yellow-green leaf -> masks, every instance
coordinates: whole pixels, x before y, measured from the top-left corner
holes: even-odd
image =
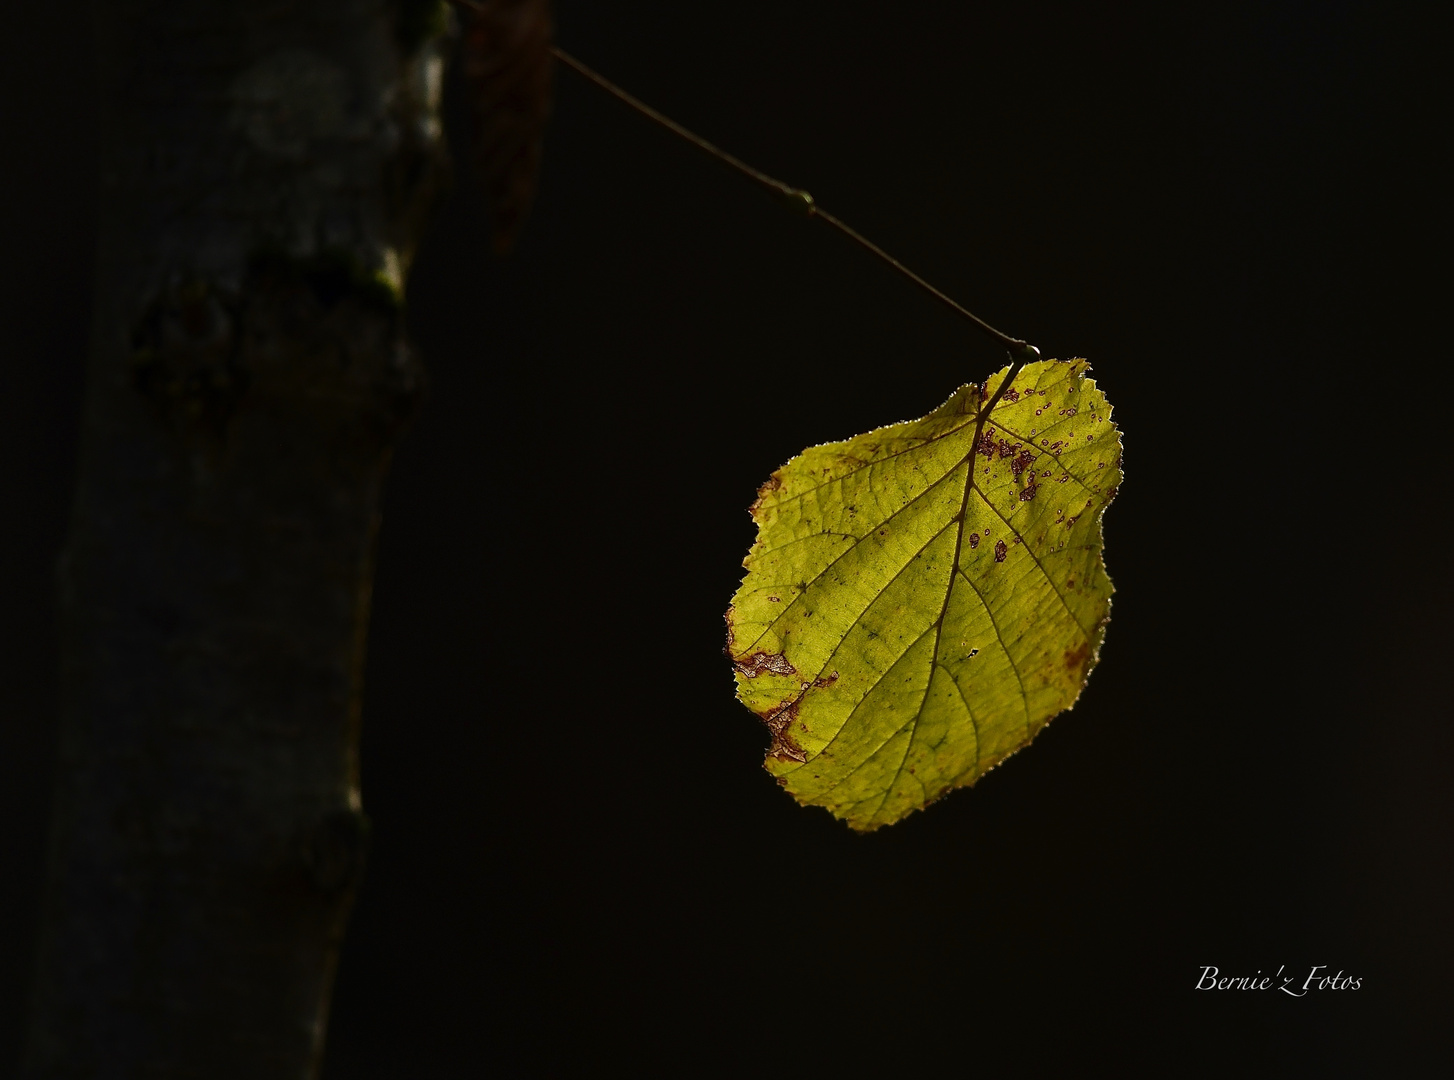
[[[760,529],[744,565],[748,572],[727,613],[729,655],[735,664],[738,698],[766,722],[773,739],[765,765],[801,803],[822,805],[860,831],[888,824],[978,777],[1024,745],[1055,715],[1074,704],[1098,656],[1113,591],[1102,561],[1101,515],[1120,484],[1121,439],[1085,361],[1047,361],[1024,365],[995,401],[1008,367],[980,386],[964,385],[930,415],[808,450],[772,474],[750,510]]]

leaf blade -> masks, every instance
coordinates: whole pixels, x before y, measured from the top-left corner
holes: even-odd
[[[728,612],[728,655],[735,661],[738,698],[765,721],[774,739],[765,765],[800,802],[824,806],[858,830],[879,828],[976,779],[1030,740],[1053,716],[1073,704],[1098,656],[1112,589],[1102,561],[1101,516],[1120,482],[1120,436],[1084,361],[1038,361],[1021,369],[990,415],[982,411],[1010,370],[1005,368],[981,387],[967,384],[927,416],[807,450],[774,473],[751,508],[760,532],[744,563],[748,572]]]

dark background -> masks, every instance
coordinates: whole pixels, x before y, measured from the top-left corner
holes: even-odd
[[[651,103],[760,168],[795,184],[989,320],[1055,356],[1088,356],[1125,432],[1127,481],[1106,520],[1107,563],[1118,590],[1103,659],[1079,705],[983,784],[867,838],[788,799],[759,768],[767,733],[734,699],[720,622],[754,531],[744,509],[771,470],[803,447],[923,413],[1003,362],[996,348],[885,270],[561,71],[538,203],[516,256],[495,260],[476,193],[461,183],[421,253],[410,289],[411,325],[433,373],[432,399],[396,459],[382,540],[365,709],[364,783],[375,848],[340,967],[328,1077],[600,1074],[607,1067],[684,1075],[811,1064],[815,1073],[917,1075],[1066,1061],[1151,1062],[1165,1076],[1221,1064],[1255,1076],[1286,1066],[1333,1075],[1448,1075],[1454,978],[1449,621],[1447,270],[1434,160],[1447,140],[1430,34],[1386,5],[1299,3],[1101,6],[560,0],[559,43]],[[3,128],[0,467],[4,488],[0,686],[0,1059],[18,1054],[53,758],[52,571],[69,503],[88,312],[95,150],[89,27],[84,10],[31,4],[6,15]],[[1205,964],[1236,975],[1324,965],[1362,978],[1358,992],[1209,994],[1192,989]]]

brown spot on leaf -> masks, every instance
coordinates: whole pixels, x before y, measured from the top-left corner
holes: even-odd
[[[1086,667],[1090,656],[1091,647],[1089,642],[1084,642],[1074,649],[1066,651],[1063,658],[1065,667],[1079,682],[1084,680]]]
[[[1003,562],[1007,555],[1007,546],[1003,540],[998,540],[995,545],[995,563]]]
[[[790,737],[785,734],[774,739],[768,756],[781,761],[791,761],[799,763],[805,763],[807,759],[806,752]]]
[[[979,535],[975,532],[970,532],[968,539],[969,545],[972,549],[977,548],[979,541]]]
[[[800,698],[796,698],[787,704],[766,712],[758,714],[771,733],[776,737],[782,734],[790,725],[797,715],[800,704]]]
[[[773,736],[767,757],[779,760],[803,763],[808,759],[806,753],[788,732],[797,719],[802,702],[811,691],[832,686],[839,679],[839,672],[834,671],[829,675],[816,677],[811,683],[803,683],[797,696],[785,704],[758,714]],[[807,731],[806,724],[797,724],[801,729]]]
[[[734,662],[738,671],[748,678],[756,678],[765,671],[781,675],[796,675],[796,670],[782,653],[769,653],[760,651],[745,658]]]
[[[750,514],[756,516],[766,498],[771,494],[782,487],[782,482],[779,474],[775,473],[759,487],[756,498],[748,508]]]
[[[767,757],[774,759],[802,763],[807,759],[806,753],[792,737],[788,730],[798,714],[801,696],[787,705],[767,714],[759,714],[771,733],[772,738]]]

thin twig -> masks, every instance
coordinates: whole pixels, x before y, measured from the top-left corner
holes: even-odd
[[[807,191],[793,187],[752,167],[700,137],[628,93],[558,47],[551,47],[556,59],[596,86],[705,153],[767,189],[796,211],[822,221],[901,274],[914,284],[1006,347],[1020,363],[1035,359],[1039,352],[1023,340],[1004,334],[968,310],[842,221],[819,207]]]
[[[637,112],[723,164],[770,191],[786,205],[797,212],[825,223],[877,258],[1008,349],[1013,363],[1012,377],[1019,367],[1038,358],[1040,352],[1025,341],[1005,334],[971,312],[833,215],[821,209],[806,190],[795,188],[756,169],[712,144],[633,96],[558,47],[553,46],[550,51],[556,59],[585,79]],[[486,6],[478,0],[452,0],[459,6],[481,15]]]

